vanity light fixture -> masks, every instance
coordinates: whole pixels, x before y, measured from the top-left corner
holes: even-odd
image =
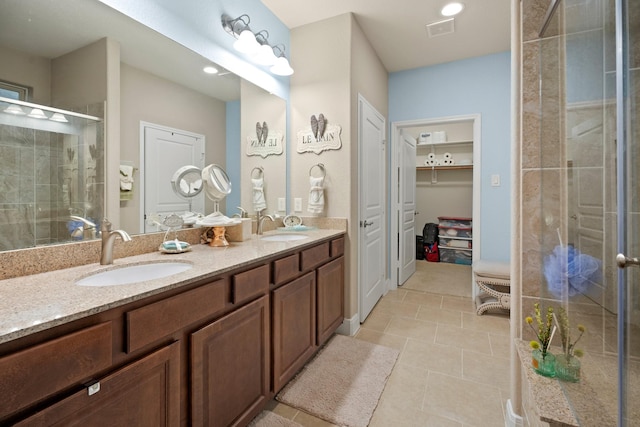
[[[103,120],[101,118],[84,114],[56,108],[33,103],[0,96],[0,108],[4,112],[16,115],[24,115],[26,110],[31,112],[26,116],[41,119],[48,119],[59,122],[68,122],[68,117],[74,117],[86,119],[98,122]],[[46,112],[51,114],[51,119],[44,113]]]
[[[14,104],[10,104],[7,108],[4,109],[4,112],[16,115],[24,115],[26,114],[23,109],[19,106]]]
[[[28,113],[28,117],[30,117],[40,119],[46,119],[48,118],[44,113],[42,109],[38,108],[33,108],[29,114]]]
[[[270,66],[275,64],[277,58],[274,52],[274,48],[268,44],[268,38],[269,34],[265,29],[256,34],[256,39],[260,46],[256,52],[252,56],[253,61],[258,64],[263,65]]]
[[[284,53],[284,45],[279,45],[271,46],[268,39],[270,34],[265,30],[255,33],[249,28],[250,18],[248,15],[244,14],[235,19],[230,17],[229,15],[223,14],[221,18],[222,25],[224,30],[236,39],[233,45],[234,49],[242,53],[250,55],[252,61],[260,65],[269,66],[272,73],[277,75],[286,76],[293,74],[293,70],[290,65]]]
[[[448,17],[454,16],[460,13],[464,8],[464,4],[463,4],[459,2],[451,2],[442,7],[441,11],[441,15]]]
[[[271,66],[270,71],[274,74],[282,76],[288,76],[293,75],[294,71],[290,65],[284,53],[284,45],[278,45],[274,47],[274,53],[276,49],[280,52],[273,66]]]
[[[65,116],[61,113],[57,113],[56,111],[50,118],[50,120],[63,123],[69,122],[68,121]]]

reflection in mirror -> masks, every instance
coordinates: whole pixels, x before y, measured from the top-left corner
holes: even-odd
[[[8,98],[0,97],[0,204],[0,251],[32,247],[38,244],[47,244],[95,238],[98,223],[102,214],[104,187],[102,180],[103,150],[103,122],[98,117],[61,110]]]
[[[272,144],[279,143],[285,145],[286,137],[286,101],[257,87],[249,82],[241,81],[241,114],[242,118],[241,129],[241,206],[250,213],[254,214],[259,210],[266,209],[266,213],[277,213],[281,215],[285,214],[285,210],[279,210],[278,198],[286,199],[286,149],[279,151],[283,154],[274,154],[268,150],[264,150],[262,155],[250,148],[257,143]],[[257,135],[261,132],[268,132],[268,135]],[[257,169],[261,170],[261,174],[255,174]]]
[[[186,159],[175,165],[165,165],[167,158],[178,158],[166,150],[158,150],[158,163],[165,171],[163,195],[167,193],[176,198],[171,187],[171,174],[180,167],[191,164],[202,168],[206,164],[215,163],[225,166],[234,180],[234,190],[250,193],[249,164],[236,183],[235,172],[226,163],[228,146],[235,151],[232,166],[240,165],[244,169],[246,132],[241,131],[247,120],[254,133],[256,120],[267,121],[271,129],[285,130],[285,102],[256,87],[242,94],[242,103],[249,102],[252,107],[229,120],[229,105],[240,101],[240,78],[221,68],[216,76],[202,73],[203,66],[215,66],[211,61],[103,4],[97,0],[67,0],[63,3],[37,0],[11,0],[3,2],[0,17],[0,90],[4,89],[3,81],[23,88],[27,101],[80,112],[102,118],[108,115],[111,119],[101,122],[105,129],[103,149],[97,156],[95,181],[101,186],[101,203],[92,204],[95,213],[87,213],[82,209],[72,212],[78,216],[89,215],[98,218],[104,216],[105,198],[118,206],[118,166],[120,162],[133,165],[135,169],[131,199],[119,202],[119,220],[111,213],[110,218],[116,226],[134,234],[145,232],[144,180],[145,176],[143,122],[159,128],[179,130],[188,135],[203,135],[204,158]],[[274,180],[276,176],[286,177],[286,155],[268,157],[264,165],[269,177],[268,188],[274,197],[285,197],[285,178],[280,184]],[[51,186],[51,181],[39,179],[50,167],[37,166],[34,161],[20,164],[20,174],[32,176],[32,185]],[[115,159],[116,164],[105,179],[105,159]],[[45,235],[35,238],[30,245],[57,241]],[[232,214],[239,203],[250,205],[232,195]],[[269,115],[254,113],[263,101]],[[12,224],[12,212],[0,212],[7,219],[4,224]],[[214,202],[206,201],[204,213],[212,212]],[[185,206],[175,207],[174,212],[186,211],[189,205],[183,200]],[[36,131],[35,152],[43,154],[37,148],[40,133]],[[61,154],[47,160],[51,164],[63,158]],[[39,213],[38,206],[32,203],[31,209]],[[97,129],[98,137],[103,137],[102,129]],[[230,135],[243,135],[240,141]],[[28,180],[16,185],[28,186]],[[275,106],[269,99],[279,99]],[[61,198],[61,187],[55,190]],[[68,242],[73,240],[67,230]],[[83,238],[89,237],[91,233],[83,233]],[[105,209],[112,211],[108,202]]]

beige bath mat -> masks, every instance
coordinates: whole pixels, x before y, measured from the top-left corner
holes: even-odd
[[[253,419],[249,425],[249,427],[301,427],[300,424],[288,419],[281,416],[273,412],[265,410]]]
[[[318,354],[275,398],[279,401],[339,426],[366,427],[377,405],[378,401],[399,354],[397,350],[341,335],[335,335],[330,341]]]

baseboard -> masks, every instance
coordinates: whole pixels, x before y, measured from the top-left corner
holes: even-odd
[[[522,417],[514,413],[510,399],[508,399],[506,405],[505,427],[523,427],[523,421]]]
[[[348,319],[344,319],[342,324],[337,328],[336,332],[340,334],[350,336],[354,336],[360,328],[359,315],[357,312],[352,318]]]

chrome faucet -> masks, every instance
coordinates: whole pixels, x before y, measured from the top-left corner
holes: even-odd
[[[127,232],[123,230],[111,230],[112,224],[108,219],[104,218],[101,227],[102,246],[100,264],[103,265],[113,264],[113,248],[116,237],[120,236],[124,243],[131,241],[131,238]]]
[[[71,220],[82,222],[83,226],[77,228],[72,234],[72,236],[80,234],[84,240],[96,238],[96,224],[80,216],[70,215]]]
[[[269,215],[265,215],[261,214],[267,209],[263,209],[263,210],[257,212],[256,217],[257,215],[257,227],[256,234],[258,235],[262,235],[263,233],[263,224],[265,219],[270,219],[273,223],[274,219],[273,216]]]

